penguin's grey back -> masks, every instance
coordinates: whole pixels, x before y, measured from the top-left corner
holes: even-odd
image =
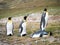
[[[19,28],[21,28],[23,23],[25,22],[23,20],[20,24]]]
[[[21,28],[21,30],[20,32],[21,34],[23,29],[22,24],[24,23],[23,19],[20,24],[19,28]]]
[[[45,24],[45,19],[46,13],[43,13],[41,18],[40,27],[41,29],[42,23],[44,28]]]

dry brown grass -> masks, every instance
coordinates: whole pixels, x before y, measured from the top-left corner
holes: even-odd
[[[16,45],[14,44],[19,45],[60,45],[60,41],[59,43],[60,40],[59,41],[57,40],[56,42],[56,40],[51,43],[47,40],[44,40],[49,38],[50,37],[46,38],[30,38],[30,34],[34,33],[34,32],[39,30],[40,26],[40,23],[36,22],[33,22],[27,23],[27,35],[24,37],[20,37],[19,34],[18,30],[19,24],[18,22],[18,25],[16,21],[14,24],[14,35],[12,36],[6,36],[6,31],[4,27],[6,26],[2,25],[1,24],[1,29],[3,26],[2,32],[0,34],[0,40],[3,44],[7,43],[11,45]],[[55,23],[51,23],[47,25],[46,31],[49,31],[47,32],[52,31],[53,33],[53,37],[57,39],[59,39],[60,39],[60,33],[59,30],[60,32],[60,23],[59,22],[57,23],[56,21]],[[58,32],[55,32],[56,31]],[[42,40],[44,41],[41,41]]]

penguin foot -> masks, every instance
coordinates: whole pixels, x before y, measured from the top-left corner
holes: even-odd
[[[50,36],[54,35],[52,34],[54,33],[50,32]]]
[[[21,35],[24,36],[26,36],[26,34]]]
[[[7,35],[10,36],[12,36],[12,34]]]

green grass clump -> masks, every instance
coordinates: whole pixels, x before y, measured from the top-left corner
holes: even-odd
[[[21,8],[13,9],[0,9],[0,19],[6,17],[12,16],[12,17],[24,15],[37,12],[41,12],[40,13],[44,11],[42,10],[46,7],[34,7],[36,8],[28,9],[19,9]],[[48,9],[49,15],[60,15],[60,7],[47,7]]]

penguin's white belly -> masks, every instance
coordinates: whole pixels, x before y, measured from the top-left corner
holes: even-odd
[[[45,21],[46,25],[48,21],[48,14],[46,14]]]
[[[13,31],[13,27],[12,23],[7,23],[7,35],[12,34],[13,34],[12,29]]]
[[[23,29],[21,35],[26,34],[26,23],[23,23],[22,25]]]
[[[48,35],[43,35],[43,37],[48,37]]]
[[[33,38],[37,38],[40,37],[40,34],[35,34],[31,37]]]

